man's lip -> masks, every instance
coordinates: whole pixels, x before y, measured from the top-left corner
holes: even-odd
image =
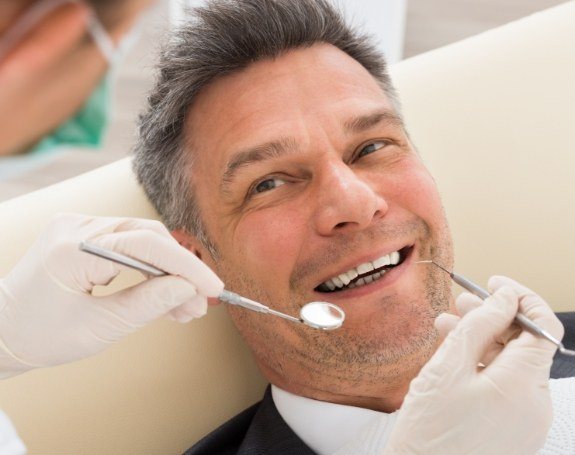
[[[321,295],[322,300],[332,301],[339,304],[338,300],[351,298],[355,299],[378,291],[395,283],[401,276],[406,269],[411,266],[415,253],[415,246],[408,247],[408,253],[404,260],[397,266],[386,272],[384,276],[377,280],[361,286],[350,289],[344,289],[334,292],[325,293],[314,290],[317,295]],[[339,302],[342,304],[345,302]],[[319,300],[316,296],[315,298]]]
[[[314,290],[323,283],[339,275],[359,266],[360,265],[367,262],[372,262],[377,259],[385,255],[388,255],[397,251],[410,249],[408,250],[412,251],[415,244],[405,244],[402,246],[400,246],[396,249],[392,249],[386,248],[384,252],[377,254],[370,253],[369,255],[364,256],[364,259],[354,260],[352,263],[351,260],[347,267],[344,266],[339,268],[339,271],[334,272],[315,285]]]

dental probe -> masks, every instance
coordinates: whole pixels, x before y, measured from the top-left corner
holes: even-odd
[[[341,327],[345,318],[345,314],[342,309],[334,304],[326,302],[311,302],[303,306],[300,311],[300,319],[272,309],[258,302],[252,300],[230,291],[224,289],[217,298],[221,301],[230,304],[239,306],[256,312],[274,315],[296,323],[302,323],[314,328],[322,330],[332,330]],[[85,242],[81,242],[79,248],[81,251],[118,263],[156,277],[168,275],[168,273],[152,265],[113,251],[107,250],[98,246]]]
[[[514,320],[520,326],[534,334],[545,338],[553,343],[557,346],[560,353],[569,356],[575,356],[575,350],[570,350],[565,348],[562,342],[558,340],[546,330],[540,327],[529,319],[522,313],[517,313]],[[432,260],[416,261],[416,263],[429,263],[433,264],[448,274],[449,274],[454,282],[465,289],[483,300],[491,296],[491,294],[470,280],[460,275],[446,269]]]

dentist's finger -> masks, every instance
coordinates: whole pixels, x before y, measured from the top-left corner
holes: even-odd
[[[170,311],[171,315],[183,317],[189,320],[202,317],[207,313],[207,308],[208,306],[206,297],[198,294],[188,301],[184,303],[178,307]]]
[[[465,361],[470,368],[475,370],[477,364],[483,357],[497,337],[504,333],[512,323],[518,307],[517,296],[513,289],[506,287],[502,287],[493,295],[485,300],[481,306],[465,315],[451,333],[455,337],[459,338],[462,344],[469,345],[461,348],[465,351]],[[470,344],[464,341],[471,338],[474,342]]]
[[[461,319],[459,316],[453,314],[447,313],[442,313],[434,320],[434,325],[438,332],[440,340],[443,341],[448,335],[457,325]]]
[[[196,288],[188,281],[178,276],[165,276],[151,279],[129,288],[99,299],[98,305],[105,309],[114,313],[120,321],[130,321],[125,324],[140,327],[165,315],[173,309],[193,300],[197,293]]]
[[[527,287],[516,281],[508,277],[500,275],[494,275],[489,278],[488,283],[488,289],[490,293],[493,293],[503,286],[507,286],[511,287],[516,290],[516,291],[519,296],[531,294],[537,294]]]
[[[502,347],[508,343],[512,339],[517,338],[521,332],[521,328],[516,324],[511,324],[508,329],[507,329],[494,338],[494,344],[489,347],[482,359],[482,363],[486,364],[490,363],[495,356],[500,352]],[[480,298],[468,292],[465,292],[456,298],[456,306],[460,315],[462,316],[480,307],[484,301]]]
[[[502,286],[511,286],[516,290],[519,296],[519,311],[533,322],[546,330],[559,340],[563,339],[564,329],[561,323],[553,311],[544,299],[530,289],[510,278],[503,276],[494,276],[490,278],[488,285],[491,288],[496,289]]]
[[[455,302],[458,314],[462,317],[471,311],[479,307],[483,304],[483,300],[480,298],[468,292],[463,292],[456,298]]]
[[[172,275],[180,276],[187,279],[195,285],[199,293],[212,297],[219,295],[223,289],[223,283],[208,266],[192,253],[177,243],[176,239],[159,235],[153,231],[143,230],[138,230],[102,235],[90,241],[102,247],[148,263]]]

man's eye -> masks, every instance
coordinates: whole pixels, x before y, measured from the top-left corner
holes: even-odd
[[[254,187],[252,193],[260,193],[268,191],[276,188],[286,183],[284,180],[277,178],[270,178],[257,183]]]
[[[361,149],[358,155],[358,159],[364,156],[372,153],[386,146],[388,142],[381,141],[377,141],[369,144],[361,148]]]

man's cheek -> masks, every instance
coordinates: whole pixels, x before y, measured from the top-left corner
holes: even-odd
[[[437,187],[434,181],[426,169],[415,169],[402,177],[402,188],[409,188],[409,191],[400,191],[399,196],[404,200],[404,204],[414,213],[420,217],[431,222],[437,221],[437,217],[443,218],[443,210]]]
[[[282,213],[278,210],[250,214],[243,221],[236,231],[236,242],[242,253],[242,257],[246,257],[255,266],[261,268],[260,272],[268,276],[281,274],[284,270],[286,274],[290,274],[297,256],[302,248],[301,242],[299,241],[302,222],[294,212]],[[286,275],[283,279],[287,280],[290,276]]]

